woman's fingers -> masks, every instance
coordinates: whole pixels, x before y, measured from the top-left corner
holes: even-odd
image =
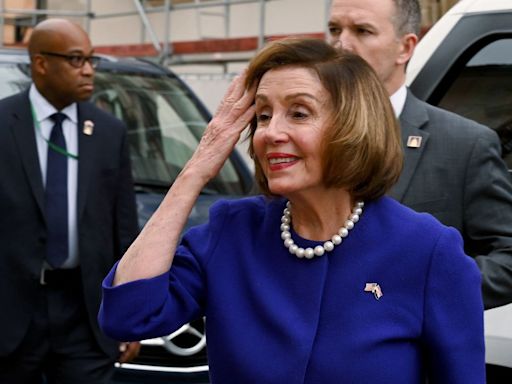
[[[208,174],[208,177],[214,177],[229,156],[239,139],[242,131],[249,125],[255,113],[254,98],[256,90],[255,85],[248,90],[245,89],[245,72],[236,77],[230,85],[219,107],[217,112],[208,125],[205,131],[194,156],[193,164],[200,164],[201,172]]]
[[[255,87],[251,87],[251,91],[246,91],[245,86],[245,80],[246,76],[245,71],[234,78],[220,104],[215,117],[219,117],[221,119],[226,119],[228,123],[234,121],[252,104],[254,99]]]
[[[252,86],[249,90],[245,90],[245,79],[246,75],[244,71],[241,75],[237,76],[230,85],[226,94],[221,102],[218,110],[209,125],[207,131],[213,131],[216,137],[219,134],[239,134],[250,122],[254,113],[254,108],[253,108],[256,86]]]

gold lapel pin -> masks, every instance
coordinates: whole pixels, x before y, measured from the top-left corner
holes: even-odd
[[[93,134],[94,124],[91,120],[85,120],[83,124],[83,132],[84,134],[89,136]]]
[[[410,148],[420,148],[421,146],[422,141],[422,137],[420,136],[409,136],[407,142],[407,147]]]
[[[379,300],[383,295],[380,285],[377,283],[366,283],[364,290],[366,292],[372,292],[374,295],[375,299]]]

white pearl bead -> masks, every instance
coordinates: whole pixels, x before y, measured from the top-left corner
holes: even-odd
[[[326,241],[323,246],[325,250],[325,251],[329,252],[333,250],[334,249],[334,245],[333,242],[329,241]]]
[[[341,244],[342,240],[341,236],[337,235],[334,235],[331,240],[334,245],[337,245]]]
[[[322,256],[325,252],[325,250],[323,246],[322,246],[319,245],[314,248],[314,254],[317,256]]]
[[[314,257],[314,250],[311,248],[309,247],[305,249],[304,256],[308,259],[310,259]]]
[[[286,248],[289,248],[293,243],[294,245],[294,243],[293,239],[289,238],[285,240],[284,239],[284,244]]]
[[[318,245],[313,248],[309,247],[305,249],[296,245],[291,237],[291,203],[288,201],[281,217],[281,223],[280,227],[281,231],[281,237],[284,241],[284,245],[288,250],[290,254],[294,254],[299,258],[304,258],[311,259],[317,256],[321,256],[325,254],[325,252],[331,252],[335,246],[342,243],[343,238],[347,237],[349,232],[360,219],[364,202],[357,202],[353,209],[351,214],[343,227],[339,229],[338,234],[333,235],[330,241],[326,241],[323,245]]]

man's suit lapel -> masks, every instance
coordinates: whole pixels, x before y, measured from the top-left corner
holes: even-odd
[[[94,163],[94,143],[98,136],[94,134],[94,128],[90,134],[85,134],[83,129],[85,121],[94,121],[91,110],[86,103],[78,103],[78,122],[77,126],[78,132],[78,145],[79,149],[78,172],[78,188],[77,207],[78,213],[77,217],[79,221],[84,211],[84,209]]]
[[[428,122],[428,115],[422,102],[419,100],[408,90],[405,105],[400,117],[400,123],[402,143],[404,152],[404,166],[398,182],[393,187],[389,193],[389,195],[399,201],[403,201],[404,196],[409,186],[413,176],[426,147],[429,135],[423,128]],[[420,148],[409,148],[407,144],[409,136],[419,136],[422,138]]]
[[[12,111],[10,126],[14,139],[16,145],[25,170],[30,187],[33,193],[38,206],[44,216],[44,189],[37,147],[36,143],[34,125],[30,103],[27,91],[18,95],[19,101],[14,104],[18,107]]]

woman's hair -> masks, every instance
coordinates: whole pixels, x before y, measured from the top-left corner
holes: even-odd
[[[345,52],[339,52],[322,40],[316,39],[290,38],[272,42],[263,48],[251,61],[247,70],[246,87],[250,88],[254,84],[258,85],[264,74],[270,70],[286,66],[310,69],[316,72],[323,86],[330,96],[333,111],[327,123],[332,126],[325,130],[325,136],[322,142],[323,158],[323,180],[326,187],[345,188],[355,199],[368,200],[383,196],[397,180],[401,172],[403,160],[399,129],[387,92],[370,66],[358,56]],[[268,188],[267,180],[255,156],[252,139],[256,129],[256,119],[252,120],[249,136],[251,140],[249,152],[255,163],[256,179],[262,191],[268,195],[273,195]]]

